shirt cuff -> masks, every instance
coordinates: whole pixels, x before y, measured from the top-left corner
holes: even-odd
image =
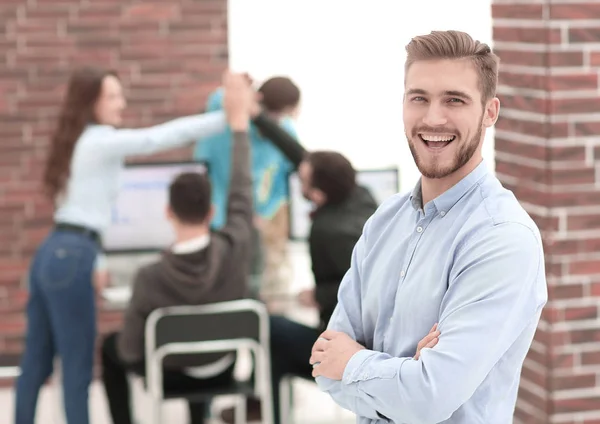
[[[351,388],[355,395],[358,389],[357,385],[352,383],[369,379],[368,371],[365,365],[370,358],[378,353],[364,348],[354,354],[350,359],[345,368],[342,378],[342,382],[347,388]]]

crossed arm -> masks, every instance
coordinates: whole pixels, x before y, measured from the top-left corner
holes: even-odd
[[[458,254],[451,274],[449,288],[441,304],[439,324],[441,335],[435,348],[422,351],[418,361],[408,357],[393,357],[386,353],[366,349],[355,341],[366,339],[362,329],[361,262],[366,250],[363,236],[355,248],[351,268],[341,285],[338,305],[330,322],[329,328],[315,344],[311,363],[319,362],[315,369],[316,380],[321,389],[329,393],[337,403],[361,417],[411,423],[434,423],[446,420],[470,398],[503,355],[523,332],[539,319],[539,315],[546,299],[545,285],[538,284],[543,268],[543,257],[538,239],[530,229],[516,222],[497,225],[486,231]]]

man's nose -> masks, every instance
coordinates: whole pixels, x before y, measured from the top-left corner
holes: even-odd
[[[435,104],[431,104],[428,108],[427,112],[423,119],[423,123],[428,126],[437,126],[446,125],[447,121],[446,115],[443,107],[439,105]]]

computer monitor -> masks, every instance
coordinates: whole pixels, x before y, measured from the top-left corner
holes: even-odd
[[[289,185],[290,187],[290,238],[293,240],[307,240],[310,229],[310,214],[312,207],[310,203],[302,196],[299,178],[295,172],[290,177]],[[398,193],[399,189],[399,172],[398,168],[388,168],[384,169],[374,169],[357,171],[357,183],[369,189],[377,202],[379,204],[391,196]]]
[[[182,172],[192,172],[207,173],[207,166],[204,162],[188,162],[148,163],[135,163],[126,165],[120,176],[118,195],[112,211],[112,223],[103,236],[104,249],[108,253],[120,253],[153,252],[162,250],[169,246],[174,240],[174,234],[170,224],[166,218],[165,212],[168,202],[168,188],[173,179]]]

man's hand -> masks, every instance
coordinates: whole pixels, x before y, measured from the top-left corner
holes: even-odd
[[[321,334],[315,343],[312,350],[312,354],[309,361],[313,368],[312,377],[322,376],[334,380],[341,380],[348,362],[355,353],[366,348],[351,338],[345,333],[328,330]]]
[[[318,303],[316,302],[314,289],[306,289],[297,294],[297,298],[298,302],[303,306],[309,308],[318,308]]]
[[[440,333],[437,329],[438,324],[436,322],[432,328],[427,336],[424,337],[418,344],[415,356],[414,357],[415,360],[419,360],[421,351],[424,348],[433,348],[438,342]]]
[[[261,103],[262,99],[262,94],[258,92],[254,92],[253,101],[251,102],[250,111],[250,117],[253,119],[257,117],[261,113],[262,109]],[[252,77],[249,73],[244,73],[242,74],[248,83],[249,86],[252,87],[254,83],[254,79]]]
[[[247,131],[249,125],[250,113],[254,106],[256,95],[249,83],[247,77],[243,74],[238,74],[229,72],[225,72],[223,76],[224,97],[223,102],[223,106],[227,116],[228,122],[233,131]]]

